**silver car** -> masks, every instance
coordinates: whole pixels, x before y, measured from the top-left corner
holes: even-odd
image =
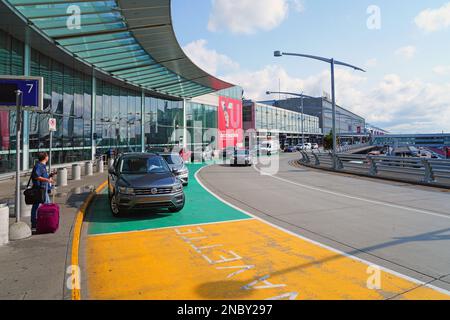
[[[236,150],[232,156],[231,157],[231,165],[235,165],[235,166],[239,165],[248,166],[252,166],[254,162],[253,156],[251,152],[248,150]]]
[[[162,153],[164,154],[160,154],[166,161],[168,163],[169,167],[176,176],[182,181],[183,185],[184,186],[188,186],[189,180],[189,171],[184,161],[180,155],[176,153]]]
[[[166,161],[160,156],[156,154],[136,153],[131,153],[120,156],[109,170],[109,175],[108,180],[109,186],[108,191],[110,206],[113,215],[116,216],[127,213],[131,210],[165,208],[172,212],[178,212],[182,210],[185,204],[185,196],[181,182],[174,174],[169,167]]]

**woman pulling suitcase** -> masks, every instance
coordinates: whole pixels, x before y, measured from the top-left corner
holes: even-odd
[[[59,207],[56,205],[52,205],[50,200],[49,193],[54,182],[53,179],[54,173],[48,174],[46,166],[49,158],[47,153],[43,152],[38,155],[38,162],[34,167],[31,176],[33,184],[33,189],[39,190],[41,195],[32,206],[31,219],[32,229],[35,229],[39,233],[55,232],[59,224]]]

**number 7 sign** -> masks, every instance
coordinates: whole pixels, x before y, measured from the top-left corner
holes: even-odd
[[[21,106],[25,108],[31,108],[35,111],[43,111],[43,77],[14,76],[4,76],[0,75],[0,108],[5,109],[11,109],[16,107],[16,91],[19,90],[22,92],[21,102]]]

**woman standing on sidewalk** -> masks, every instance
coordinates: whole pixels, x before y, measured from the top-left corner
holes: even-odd
[[[38,155],[39,162],[34,166],[31,176],[33,184],[33,188],[40,189],[44,189],[44,198],[43,196],[44,203],[50,203],[50,199],[49,194],[51,186],[54,182],[51,175],[48,174],[47,169],[47,163],[49,158],[47,153],[43,152]],[[32,229],[36,229],[37,217],[37,211],[41,203],[36,203],[32,205],[31,215],[31,219]]]

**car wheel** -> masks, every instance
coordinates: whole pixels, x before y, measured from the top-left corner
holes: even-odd
[[[112,197],[110,197],[110,208],[113,216],[115,217],[119,217],[121,213],[121,211],[118,204],[117,203],[116,195],[112,195]]]
[[[183,205],[182,205],[178,207],[170,207],[169,210],[171,213],[176,213],[181,211],[184,207],[184,202]]]
[[[112,196],[111,191],[111,185],[109,179],[108,180],[108,186],[107,184],[108,192],[108,198],[110,201]]]

